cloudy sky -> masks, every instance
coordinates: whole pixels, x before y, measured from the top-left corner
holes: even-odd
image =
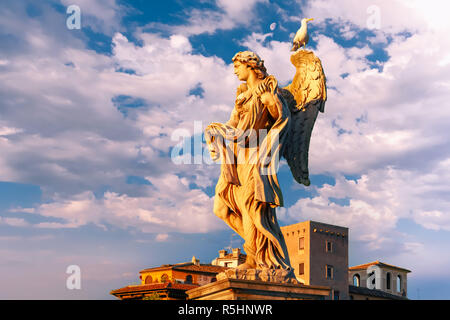
[[[8,1],[0,3],[0,299],[110,299],[109,291],[138,281],[139,269],[191,260],[193,254],[204,263],[210,262],[221,248],[242,246],[242,242],[212,212],[214,190],[220,167],[197,154],[197,163],[178,164],[170,158],[184,134],[201,140],[198,130],[212,122],[226,122],[232,109],[238,81],[233,73],[231,58],[236,52],[249,49],[258,53],[265,61],[268,71],[286,86],[296,72],[289,60],[291,41],[303,17],[312,17],[309,46],[322,60],[328,82],[328,99],[325,113],[319,115],[313,134],[310,152],[311,187],[296,185],[286,164],[278,172],[286,204],[278,211],[281,226],[310,219],[350,227],[350,265],[379,260],[412,270],[408,283],[410,299],[450,299],[450,140],[448,135],[450,119],[450,26],[448,1],[392,0],[350,1],[263,0],[159,1],[82,0]],[[66,290],[67,266],[76,264],[82,269],[82,290]],[[66,22],[69,5],[77,5],[81,11],[81,29],[68,29]]]

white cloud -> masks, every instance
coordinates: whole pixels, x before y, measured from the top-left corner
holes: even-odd
[[[186,36],[196,35],[205,33],[212,34],[218,30],[229,30],[239,26],[248,26],[258,19],[258,17],[254,8],[259,3],[268,3],[268,0],[249,0],[245,1],[235,0],[216,0],[215,3],[219,10],[209,10],[211,9],[202,10],[194,8],[191,8],[185,13],[189,16],[187,25],[175,25],[175,26],[152,22],[147,25],[146,28],[151,28],[164,29],[173,34],[182,34]]]
[[[342,47],[334,39],[322,34],[311,34],[317,44],[316,55],[321,58],[327,78],[328,98],[324,114],[319,115],[311,140],[310,155],[310,173],[332,175],[337,178],[336,186],[325,185],[316,189],[317,195],[312,198],[299,199],[295,205],[280,211],[280,217],[292,223],[308,219],[348,226],[352,239],[365,243],[365,249],[375,250],[379,253],[420,251],[428,248],[414,235],[397,232],[400,219],[409,219],[429,230],[448,230],[450,214],[448,176],[449,172],[450,144],[448,138],[449,109],[442,106],[448,105],[450,80],[448,65],[448,54],[450,42],[446,36],[448,28],[439,28],[439,24],[420,14],[420,8],[409,7],[403,10],[400,1],[394,3],[388,14],[382,6],[382,29],[375,31],[375,37],[369,38],[369,42],[384,44],[388,59],[379,71],[367,57],[374,53],[369,45],[355,47]],[[349,38],[351,34],[365,28],[367,3],[350,1],[334,2],[315,1],[309,3],[306,16],[312,16],[320,23],[326,18],[332,18],[341,24],[342,36]],[[288,44],[273,41],[261,34],[254,34],[243,42],[248,47],[254,50],[265,60],[269,73],[275,74],[281,82],[290,81],[294,74],[288,58],[284,58]],[[349,205],[335,204],[330,198],[348,199]],[[411,15],[400,17],[400,21],[394,19],[392,14],[411,11]],[[342,174],[360,176],[357,182],[345,179]],[[406,30],[412,33],[410,37],[398,33]],[[387,36],[393,39],[388,45]]]
[[[240,43],[244,46],[258,54],[264,62],[265,65],[269,74],[273,74],[277,79],[281,85],[288,84],[292,79],[295,73],[295,68],[290,61],[290,50],[292,46],[290,43],[273,40],[268,41],[272,37],[272,33],[264,34],[253,33],[248,37],[246,38]]]
[[[75,1],[69,0],[60,0],[61,4],[67,7],[75,4],[80,8],[81,16],[81,27],[91,27],[94,31],[109,34],[122,29],[121,23],[122,17],[131,9],[123,5],[119,5],[116,0],[79,0]]]
[[[449,46],[448,42],[436,42],[438,35],[434,33],[424,35],[415,35],[407,39],[398,38],[386,48],[390,58],[384,65],[383,71],[369,69],[363,55],[347,59],[342,58],[346,49],[327,44],[325,48],[322,42],[329,43],[330,39],[322,38],[318,45],[318,54],[322,59],[329,82],[333,87],[328,91],[329,95],[325,114],[319,116],[312,139],[311,164],[313,172],[336,171],[351,173],[361,173],[370,168],[391,164],[403,166],[413,166],[418,170],[422,170],[424,161],[431,164],[436,160],[441,160],[446,157],[445,146],[449,141],[445,138],[446,124],[450,114],[446,108],[441,108],[450,97],[445,84],[450,82],[447,69],[439,66],[442,49]],[[430,45],[425,49],[417,49],[418,42],[426,42]],[[345,79],[338,76],[345,72],[349,74]],[[331,158],[342,159],[338,162],[329,162]],[[439,153],[429,151],[437,148],[441,149]],[[346,130],[341,134],[337,134],[339,129]]]
[[[132,227],[143,232],[176,231],[191,233],[212,231],[223,228],[223,224],[212,212],[212,199],[207,196],[200,190],[191,190],[181,179],[174,175],[165,175],[158,178],[147,177],[152,183],[151,187],[145,187],[146,195],[139,197],[131,197],[125,194],[120,194],[109,192],[105,193],[103,198],[98,199],[90,192],[79,194],[69,199],[55,199],[50,203],[41,205],[36,209],[36,213],[44,216],[64,219],[63,223],[54,223],[42,222],[35,226],[41,228],[73,228],[92,223],[103,228],[108,224],[125,228]],[[160,241],[165,240],[161,234],[156,238]]]
[[[26,220],[22,218],[4,217],[0,217],[0,224],[6,225],[14,227],[26,227],[30,225]]]
[[[355,25],[363,29],[369,26],[374,14],[374,10],[367,10],[374,6],[378,9],[375,14],[379,13],[380,27],[384,32],[391,33],[395,33],[403,31],[407,29],[411,31],[422,30],[427,30],[432,23],[431,14],[425,17],[422,13],[423,7],[429,7],[427,11],[438,12],[446,4],[445,0],[441,1],[437,1],[432,5],[417,0],[414,4],[408,4],[409,1],[397,0],[390,1],[372,0],[359,1],[355,2],[351,0],[344,0],[336,2],[321,0],[309,1],[303,9],[305,16],[314,17],[316,23],[321,23],[328,19],[338,23],[352,22]]]
[[[450,208],[450,202],[443,199],[443,195],[450,194],[450,190],[445,178],[450,174],[450,170],[445,165],[448,159],[431,172],[422,174],[405,170],[391,168],[385,169],[371,170],[356,181],[348,180],[341,176],[336,178],[336,185],[332,186],[326,184],[317,190],[318,195],[312,198],[301,199],[294,205],[288,208],[288,217],[294,221],[309,219],[350,227],[352,239],[371,242],[372,246],[377,243],[383,238],[395,238],[399,236],[395,231],[399,218],[412,219],[425,228],[436,230],[449,230],[450,224],[449,216]],[[348,205],[339,205],[332,201],[334,199],[349,199]]]
[[[22,132],[22,130],[17,128],[5,127],[0,127],[0,136],[7,136],[16,134]]]
[[[167,158],[169,149],[177,143],[170,138],[174,129],[183,127],[191,131],[195,120],[203,120],[205,124],[218,119],[225,121],[231,108],[237,82],[229,66],[216,57],[208,58],[190,53],[191,44],[184,36],[174,35],[168,40],[152,34],[142,34],[144,47],[135,46],[119,33],[114,38],[114,55],[109,57],[84,49],[76,39],[68,46],[51,37],[41,28],[33,28],[27,31],[32,39],[41,39],[30,43],[33,48],[33,53],[18,55],[11,59],[9,67],[0,76],[4,85],[1,91],[3,102],[0,145],[2,152],[0,174],[0,179],[33,183],[41,186],[46,197],[51,198],[55,191],[68,196],[88,190],[95,190],[101,186],[115,186],[119,192],[128,192],[135,195],[140,193],[137,187],[124,184],[127,175],[142,175],[193,170],[189,167],[173,167]],[[119,94],[144,99],[146,107],[140,110],[130,109],[131,117],[125,119],[110,100]],[[189,96],[189,91],[201,84],[204,97]],[[138,75],[115,72],[118,67],[135,69]],[[47,58],[49,47],[51,52],[52,59]],[[209,180],[203,177],[202,187]],[[38,43],[47,43],[43,49]]]
[[[250,0],[246,1],[236,0],[217,0],[217,4],[219,8],[223,9],[226,13],[228,17],[229,17],[233,20],[238,21],[242,23],[249,23],[254,15],[253,10],[257,3],[267,3],[267,0]]]
[[[193,182],[202,187],[212,186],[219,169],[214,166],[174,166],[166,156],[173,143],[169,138],[175,128],[192,129],[195,119],[205,123],[226,120],[233,104],[237,82],[230,65],[216,57],[206,57],[193,53],[187,35],[237,26],[244,11],[250,13],[256,2],[221,2],[223,13],[193,11],[190,26],[182,26],[167,39],[152,33],[135,33],[136,37],[144,43],[139,47],[118,32],[113,36],[113,55],[106,56],[87,50],[75,40],[70,47],[55,40],[40,28],[27,30],[27,39],[33,50],[32,59],[26,54],[9,59],[1,75],[4,108],[2,128],[14,128],[14,134],[0,136],[0,177],[5,180],[32,183],[42,186],[47,200],[54,201],[35,209],[44,216],[63,218],[64,222],[45,222],[38,226],[47,228],[75,227],[91,223],[99,225],[112,224],[156,232],[208,230],[219,227],[211,209],[211,200],[202,190],[191,190],[186,186]],[[329,96],[325,114],[320,114],[313,133],[310,155],[311,173],[341,176],[337,186],[318,188],[319,195],[311,200],[303,199],[283,214],[300,219],[319,217],[358,228],[354,235],[359,239],[374,242],[379,236],[387,241],[399,218],[408,217],[427,228],[447,230],[448,205],[433,196],[447,193],[445,179],[440,182],[435,178],[449,175],[444,166],[449,157],[447,135],[450,111],[444,107],[449,99],[449,43],[446,30],[431,21],[432,31],[420,24],[425,19],[412,8],[402,9],[398,0],[388,12],[382,5],[382,27],[371,41],[385,44],[388,34],[394,39],[386,48],[389,58],[380,72],[366,59],[372,52],[369,46],[344,48],[327,35],[312,34],[317,43],[316,53],[322,60],[328,80]],[[295,71],[289,60],[290,43],[271,40],[270,35],[254,33],[242,42],[265,59],[268,70],[283,84],[292,79]],[[367,3],[314,1],[305,10],[317,20],[330,17],[342,22],[341,33],[348,38],[359,28],[365,28]],[[119,94],[143,99],[146,107],[130,110],[130,117],[124,119],[110,100]],[[148,187],[126,185],[126,175],[145,176],[154,186]],[[329,197],[351,198],[349,207],[329,203]],[[358,185],[342,178],[342,174],[362,175]],[[97,199],[93,192],[103,186],[115,187]],[[203,90],[203,97],[188,95],[199,84]],[[409,38],[396,32],[420,30]],[[115,72],[119,68],[135,70],[136,74]],[[428,195],[416,194],[411,184]],[[397,13],[414,11],[407,18]],[[418,196],[413,197],[403,194],[402,189]],[[105,21],[113,16],[105,13]]]
[[[414,220],[419,224],[423,226],[428,229],[439,231],[437,230],[441,230],[450,231],[450,215],[448,209],[448,204],[444,211],[432,210],[434,211],[423,211],[418,213],[414,216]]]
[[[194,183],[203,188],[210,186],[218,172],[218,166],[205,167],[190,165],[174,166],[169,157],[169,150],[179,141],[171,141],[171,133],[178,128],[185,128],[192,132],[194,121],[202,120],[205,125],[213,121],[226,121],[232,106],[237,81],[230,66],[217,57],[205,57],[191,52],[190,42],[185,36],[174,34],[168,39],[149,33],[135,35],[143,40],[143,46],[136,46],[119,32],[113,37],[113,56],[102,55],[86,49],[78,39],[71,39],[71,32],[56,36],[44,26],[26,29],[25,39],[31,50],[9,57],[7,66],[0,74],[3,85],[0,91],[2,102],[0,180],[35,184],[41,187],[46,205],[39,207],[13,210],[30,213],[37,212],[46,216],[62,218],[63,222],[43,222],[35,226],[42,228],[73,228],[90,223],[102,226],[104,221],[122,226],[129,226],[148,231],[155,226],[190,232],[204,232],[215,228],[218,220],[212,212],[211,199],[201,190],[190,190],[185,186]],[[143,100],[143,108],[129,108],[130,116],[125,118],[111,100],[120,95]],[[154,184],[158,182],[156,189],[126,183],[128,175],[146,177]],[[1,23],[7,32],[19,33],[20,24],[8,25],[9,16],[2,15]],[[189,94],[190,90],[200,85],[203,91],[202,97]],[[136,75],[115,71],[120,68],[136,70]],[[106,188],[105,198],[95,199],[94,192],[102,194]],[[162,177],[169,179],[175,185],[166,187]],[[59,14],[49,9],[48,14],[54,20]],[[170,188],[176,186],[182,189],[169,192]],[[189,197],[176,197],[179,193]],[[111,216],[105,216],[107,212],[112,212]]]
[[[164,242],[168,240],[169,236],[167,233],[162,233],[164,234],[157,234],[156,238],[154,239],[159,242]]]

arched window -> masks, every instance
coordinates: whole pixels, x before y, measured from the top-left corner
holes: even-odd
[[[391,290],[391,276],[390,272],[387,272],[386,277],[386,288],[387,290]]]
[[[355,274],[353,277],[353,285],[357,287],[361,286],[360,285],[360,278],[359,274]]]
[[[400,275],[398,275],[397,278],[397,292],[401,292],[402,288],[402,280]]]
[[[192,275],[187,275],[185,279],[185,283],[189,284],[193,284],[192,283],[193,280]]]
[[[152,278],[150,275],[146,277],[145,280],[145,284],[151,284],[153,279]]]
[[[169,278],[167,274],[163,274],[161,277],[161,282],[164,283],[169,282]]]

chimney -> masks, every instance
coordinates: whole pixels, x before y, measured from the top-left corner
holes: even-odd
[[[240,254],[240,249],[238,248],[233,248],[232,250],[232,254],[233,258],[239,258]]]
[[[220,250],[219,253],[219,258],[224,258],[227,253],[227,251],[225,250]]]

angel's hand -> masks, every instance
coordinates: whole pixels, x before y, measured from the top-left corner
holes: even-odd
[[[279,101],[278,97],[274,96],[271,92],[266,92],[261,95],[261,103],[267,107],[270,114],[273,119],[278,119],[279,115],[277,104]]]

